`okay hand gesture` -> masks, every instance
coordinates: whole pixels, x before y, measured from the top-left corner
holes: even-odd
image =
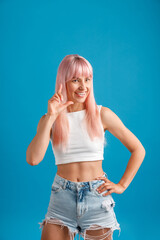
[[[48,110],[47,115],[55,116],[57,117],[63,110],[69,106],[70,105],[75,103],[72,101],[67,101],[66,103],[62,103],[63,99],[62,90],[62,85],[61,83],[58,91],[58,92],[53,95],[48,101]]]

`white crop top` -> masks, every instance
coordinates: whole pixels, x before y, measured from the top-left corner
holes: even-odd
[[[55,158],[55,165],[64,164],[73,162],[92,161],[100,160],[104,160],[104,146],[106,142],[105,141],[105,134],[102,123],[101,122],[101,126],[103,130],[103,139],[101,140],[100,138],[96,137],[95,136],[94,141],[91,140],[87,132],[82,125],[82,121],[85,115],[85,113],[86,109],[85,109],[75,112],[70,112],[66,113],[69,121],[70,130],[69,135],[69,140],[66,151],[65,153],[60,150],[55,149],[52,142],[52,137],[51,140],[52,148]],[[97,105],[100,112],[100,110],[102,105]]]

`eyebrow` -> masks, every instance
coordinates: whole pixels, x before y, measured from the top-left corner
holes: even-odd
[[[81,79],[80,77],[73,77],[72,79],[76,78]],[[86,77],[86,79],[89,78],[91,77]]]

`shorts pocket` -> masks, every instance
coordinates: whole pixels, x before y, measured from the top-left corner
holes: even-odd
[[[100,193],[96,190],[96,189],[104,183],[104,181],[102,181],[98,182],[98,183],[94,185],[93,189],[93,193],[98,196],[101,197],[103,197],[104,198],[109,196],[110,195],[112,194],[106,195],[108,196],[104,196],[102,195],[106,193],[110,190],[106,190]]]
[[[61,191],[62,190],[62,186],[59,184],[55,182],[54,181],[51,188],[52,192],[55,192],[56,193]]]

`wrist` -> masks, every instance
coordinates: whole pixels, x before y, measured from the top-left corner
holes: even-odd
[[[124,189],[124,190],[128,189],[126,188],[128,187],[123,184],[119,182],[118,184],[120,184]]]
[[[45,115],[45,116],[48,121],[53,122],[56,120],[57,116],[48,114],[47,112]]]

